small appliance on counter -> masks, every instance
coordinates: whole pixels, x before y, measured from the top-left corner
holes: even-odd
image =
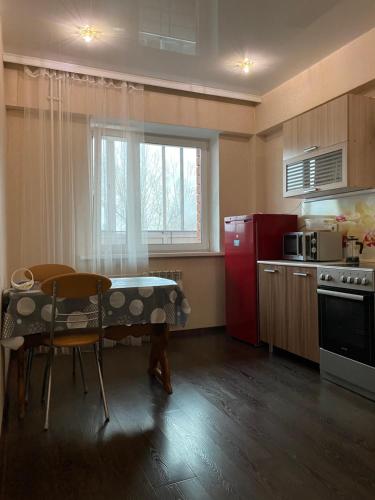
[[[320,346],[320,365],[321,377],[367,397],[375,401],[375,263],[364,263],[357,265],[348,263],[323,265],[317,267]]]
[[[360,256],[363,250],[363,243],[359,241],[359,239],[353,236],[348,236],[345,240],[345,254],[346,262],[355,265],[359,265]]]
[[[226,324],[227,332],[233,337],[255,345],[259,344],[257,300],[257,260],[263,260],[281,259],[283,252],[282,238],[285,232],[297,230],[297,215],[267,214],[250,214],[252,215],[226,217],[224,225],[225,233],[225,268],[226,290]]]
[[[343,252],[342,245],[342,234],[339,232],[325,231],[311,231],[307,232],[293,232],[284,234],[283,239],[283,258],[287,260],[310,261],[338,261],[342,259]]]

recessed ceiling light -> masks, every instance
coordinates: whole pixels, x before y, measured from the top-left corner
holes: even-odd
[[[251,71],[250,70],[254,64],[254,62],[247,58],[244,59],[236,65],[241,69],[243,73],[247,74]]]
[[[87,43],[91,42],[95,39],[97,39],[101,32],[94,26],[92,25],[84,25],[79,28],[79,34],[82,39]]]

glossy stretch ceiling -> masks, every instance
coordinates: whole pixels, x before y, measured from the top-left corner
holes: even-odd
[[[72,63],[125,73],[183,82],[260,95],[268,91],[375,26],[375,0],[76,0],[2,0],[4,52]],[[101,31],[100,37],[89,45],[77,36],[78,26],[93,24]],[[246,76],[235,65],[247,56],[255,64]]]

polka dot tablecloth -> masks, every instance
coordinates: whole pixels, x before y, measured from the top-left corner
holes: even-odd
[[[133,277],[129,278],[112,278],[112,287],[103,295],[103,326],[160,323],[183,326],[185,325],[191,310],[187,299],[177,284],[171,280],[155,277]],[[13,337],[45,332],[49,331],[52,312],[51,297],[43,294],[36,285],[34,289],[25,292],[21,292],[11,289],[4,291],[3,298],[4,317],[1,334],[1,339],[7,339]],[[67,328],[81,328],[97,326],[86,314],[96,310],[97,300],[96,295],[85,299],[57,299],[56,314],[69,314]]]

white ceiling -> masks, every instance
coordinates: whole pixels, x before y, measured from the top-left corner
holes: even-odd
[[[2,6],[4,47],[5,52],[61,61],[109,70],[261,95],[375,26],[375,0],[3,0]],[[102,32],[99,39],[88,45],[77,36],[77,27],[84,24],[95,24]],[[235,64],[245,56],[254,61],[254,67],[249,75],[242,74]]]

